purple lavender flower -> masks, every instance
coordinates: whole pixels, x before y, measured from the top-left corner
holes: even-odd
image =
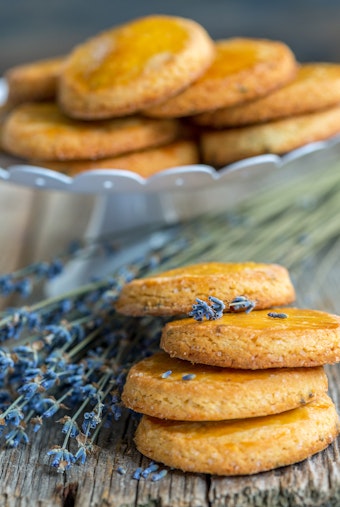
[[[6,422],[12,426],[17,427],[19,426],[24,417],[24,415],[21,409],[17,407],[11,408],[5,417]]]
[[[141,476],[143,469],[140,467],[139,467],[134,471],[133,475],[133,479],[138,480],[142,477]]]
[[[202,321],[203,321],[205,317],[207,320],[214,319],[215,314],[213,309],[204,301],[198,298],[196,298],[196,300],[197,304],[192,305],[192,310],[188,315],[192,317],[196,320],[201,322]]]
[[[44,403],[49,405],[49,408],[45,409],[45,410],[42,414],[42,418],[49,418],[51,417],[58,412],[59,409],[62,408],[59,402],[55,398],[52,397],[44,399]]]
[[[79,434],[79,429],[75,421],[73,421],[71,417],[67,416],[64,416],[59,422],[63,423],[63,427],[61,431],[66,434],[69,433],[70,437],[74,438],[75,437]]]
[[[36,393],[41,392],[42,388],[39,380],[34,380],[34,379],[30,381],[25,383],[19,388],[18,389],[18,393],[24,396],[25,399],[29,399],[35,395]]]
[[[51,388],[56,385],[59,379],[58,375],[55,371],[51,369],[47,369],[45,373],[43,374],[42,379],[40,385],[46,390],[50,389]]]
[[[21,442],[27,444],[29,441],[29,437],[21,426],[18,427],[10,431],[5,437],[6,442],[8,446],[16,448]]]
[[[30,420],[30,422],[33,426],[33,432],[35,432],[35,433],[39,431],[43,423],[43,421],[41,417],[40,416],[36,416]]]
[[[93,411],[89,412],[85,412],[84,415],[84,420],[82,426],[83,431],[86,435],[87,434],[89,433],[91,429],[95,429],[98,424],[99,424],[101,420],[98,416],[98,414]]]
[[[0,293],[5,296],[9,295],[14,291],[15,285],[12,279],[12,275],[4,275],[0,277]]]
[[[13,351],[17,357],[17,363],[21,363],[19,364],[26,369],[27,368],[33,367],[33,368],[37,367],[38,363],[38,359],[37,352],[32,347],[28,345],[24,345],[24,346],[21,345],[14,348],[13,347]]]
[[[16,282],[15,281],[14,288],[15,292],[17,292],[20,296],[25,297],[26,297],[31,294],[32,290],[32,283],[30,279],[28,278],[24,278],[20,280]]]
[[[151,478],[152,481],[155,482],[160,480],[166,476],[168,472],[166,469],[162,469],[162,470],[158,472],[153,474]]]
[[[66,449],[59,446],[52,447],[47,453],[48,456],[53,456],[53,460],[51,464],[52,467],[57,468],[59,472],[63,472],[66,470],[70,469],[72,465],[75,461],[75,457],[71,452]]]
[[[90,384],[85,384],[87,385],[81,386],[80,390],[84,397],[95,398],[95,397],[97,393],[97,389],[94,385]]]
[[[31,381],[35,378],[39,376],[42,376],[42,370],[39,368],[29,368],[24,371],[23,379],[27,382]]]
[[[49,325],[45,327],[45,331],[49,334],[46,338],[54,347],[61,347],[67,343],[71,343],[72,341],[72,337],[70,332],[64,327],[60,325]]]
[[[122,409],[121,405],[117,404],[113,405],[111,405],[111,410],[115,421],[119,421],[122,415]]]
[[[151,473],[155,472],[159,469],[159,465],[153,462],[151,462],[147,468],[145,468],[141,474],[141,475],[143,478],[147,478]]]
[[[212,302],[211,307],[215,313],[214,318],[214,320],[222,318],[223,314],[223,310],[225,309],[225,305],[223,301],[213,296],[209,296],[208,299]]]
[[[251,312],[255,307],[256,305],[256,301],[248,299],[247,297],[243,296],[236,296],[229,304],[229,310],[235,313],[243,312],[247,314]]]
[[[46,274],[47,278],[50,279],[54,278],[57,276],[62,273],[64,267],[63,263],[60,259],[56,258],[49,264]]]
[[[4,349],[0,349],[0,372],[3,374],[7,374],[9,370],[13,368],[14,366],[14,362],[12,358],[10,353]]]

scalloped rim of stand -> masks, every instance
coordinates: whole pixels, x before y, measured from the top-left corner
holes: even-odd
[[[77,193],[86,193],[97,194],[154,192],[185,189],[201,189],[221,183],[232,182],[235,178],[242,179],[254,174],[281,168],[285,165],[320,151],[327,151],[340,145],[340,135],[327,140],[309,144],[295,150],[283,156],[267,154],[249,158],[230,164],[218,170],[209,165],[199,164],[182,166],[165,169],[147,178],[143,178],[138,174],[131,171],[119,169],[94,169],[82,172],[73,178],[62,173],[47,168],[20,163],[11,163],[5,168],[0,167],[0,179],[17,184],[35,188],[66,191]],[[7,93],[7,85],[5,79],[0,78],[0,105],[5,102]]]

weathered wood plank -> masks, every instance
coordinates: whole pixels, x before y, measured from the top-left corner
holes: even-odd
[[[299,464],[248,477],[233,477],[227,478],[170,471],[160,482],[152,482],[151,478],[136,480],[131,477],[138,466],[146,467],[150,462],[137,452],[132,442],[137,420],[125,413],[123,418],[110,431],[106,430],[100,434],[98,453],[90,457],[85,466],[76,465],[62,476],[49,466],[49,459],[46,453],[52,444],[61,444],[60,426],[49,422],[45,428],[32,437],[30,445],[11,450],[5,449],[0,452],[0,507],[36,506],[41,507],[98,507],[102,506],[123,507],[192,507],[305,506],[326,507],[340,505],[340,453],[338,440],[323,452]],[[49,195],[44,195],[41,202],[35,201],[33,212],[31,197],[16,206],[11,204],[8,215],[12,225],[5,224],[0,236],[3,242],[1,265],[15,266],[23,249],[31,240],[33,249],[28,251],[30,257],[41,257],[42,253],[59,251],[58,240],[63,236],[61,224],[53,234],[53,220],[57,218],[59,225],[72,211],[72,203],[66,207],[64,197],[57,197],[50,201],[51,207],[48,217],[39,220]],[[311,272],[308,279],[295,278],[301,306],[310,306],[340,313],[338,291],[340,274],[336,268],[320,287],[315,286],[315,273]],[[328,366],[329,390],[339,412],[340,406],[340,366]],[[34,214],[35,233],[31,235],[24,229],[28,223],[27,208]],[[117,471],[118,466],[123,466],[126,471],[126,475],[120,475]],[[25,216],[11,216],[14,210],[21,214],[25,208]],[[65,211],[63,218],[57,214],[63,207]],[[6,245],[6,237],[11,237],[11,245]],[[12,229],[15,223],[19,224],[17,229]],[[75,206],[79,208],[79,201]]]
[[[29,505],[37,504],[59,506],[64,505],[63,498],[63,494],[65,485],[64,476],[55,473],[47,466],[48,460],[46,453],[50,446],[50,442],[58,441],[59,435],[56,435],[56,429],[52,427],[45,431],[38,432],[32,439],[32,443],[26,447],[20,446],[15,449],[4,449],[0,454],[0,482],[2,485],[0,497],[0,505],[17,505],[14,503],[8,503],[21,499]]]
[[[130,417],[125,417],[116,426],[112,432],[107,431],[101,435],[99,453],[89,458],[87,466],[75,466],[63,476],[50,469],[46,452],[52,442],[60,442],[59,428],[53,425],[46,431],[38,433],[30,446],[2,452],[0,456],[0,482],[3,486],[0,496],[0,505],[12,507],[19,505],[18,500],[22,501],[21,505],[41,505],[41,507],[72,505],[86,507],[95,507],[105,505],[121,507],[144,506],[208,507],[289,506],[315,506],[338,505],[340,501],[340,453],[337,441],[325,451],[299,464],[248,477],[233,477],[227,478],[171,471],[165,478],[158,482],[153,482],[149,479],[134,480],[131,475],[138,466],[146,467],[149,461],[137,452],[133,444],[133,434],[137,423]],[[340,380],[340,368],[337,366],[327,367],[330,383],[330,394],[338,393],[338,387]],[[126,469],[126,475],[119,475],[116,468],[120,465]],[[337,395],[334,401],[338,402]]]

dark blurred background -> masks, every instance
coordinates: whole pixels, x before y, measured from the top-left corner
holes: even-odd
[[[0,0],[0,69],[1,73],[9,66],[31,60],[66,53],[76,44],[104,29],[136,17],[154,13],[178,15],[193,18],[202,24],[214,38],[223,38],[235,36],[260,37],[282,40],[290,46],[300,61],[323,60],[340,61],[340,0],[179,0],[4,0]]]

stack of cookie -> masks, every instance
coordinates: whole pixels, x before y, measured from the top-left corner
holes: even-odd
[[[31,163],[73,174],[93,168],[113,168],[134,170],[144,177],[167,167],[198,163],[198,147],[188,137],[185,129],[177,119],[154,119],[142,117],[141,112],[144,108],[164,100],[181,91],[204,73],[212,61],[215,53],[214,43],[203,27],[191,20],[168,16],[150,16],[135,20],[102,33],[77,47],[64,58],[12,69],[6,75],[9,87],[8,109],[15,103],[19,103],[9,114],[3,127],[2,146],[9,153],[28,159]],[[42,103],[30,101],[39,99],[49,101]]]
[[[291,303],[295,296],[288,272],[279,265],[248,263],[234,264],[224,263],[209,263],[178,268],[153,277],[133,281],[125,286],[117,303],[117,310],[127,315],[137,316],[148,315],[181,315],[190,311],[197,298],[201,301],[212,301],[211,305],[205,305],[213,319],[198,321],[192,318],[169,321],[163,329],[160,352],[134,365],[129,373],[123,394],[123,400],[127,407],[143,414],[135,438],[138,450],[147,456],[166,465],[186,471],[224,475],[251,474],[298,462],[327,447],[338,435],[338,417],[333,403],[327,394],[327,378],[321,365],[340,361],[340,317],[322,312],[281,306]],[[223,304],[228,313],[221,315]],[[232,309],[245,311],[236,314]],[[230,304],[236,299],[238,305]]]
[[[6,74],[9,93],[1,141],[3,149],[32,163],[73,175],[89,169],[113,168],[134,171],[145,178],[166,168],[205,162],[219,167],[232,161],[266,152],[283,153],[309,142],[324,139],[340,132],[340,66],[335,64],[316,64],[299,67],[291,50],[284,43],[271,40],[236,38],[213,41],[204,28],[194,21],[179,17],[158,15],[137,19],[106,31],[79,45],[67,56],[11,68]]]
[[[264,97],[232,107],[222,108],[215,111],[204,113],[193,118],[193,122],[207,129],[201,133],[201,147],[203,159],[206,163],[219,167],[238,160],[267,153],[284,154],[306,144],[322,140],[340,133],[339,125],[340,115],[340,65],[328,63],[307,63],[301,65],[294,80]]]

